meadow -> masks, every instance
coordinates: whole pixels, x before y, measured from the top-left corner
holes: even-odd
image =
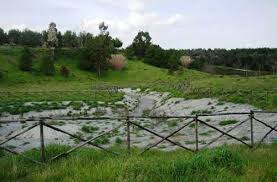
[[[43,50],[36,48],[31,49],[34,56],[33,72],[21,72],[18,67],[22,48],[18,47],[0,47],[0,72],[4,73],[0,81],[0,113],[7,111],[17,113],[33,110],[39,111],[43,110],[65,108],[61,101],[74,101],[69,104],[74,108],[80,108],[80,101],[96,106],[98,100],[107,103],[112,103],[122,100],[124,93],[108,91],[113,87],[124,88],[136,88],[147,89],[160,92],[170,92],[171,96],[188,99],[205,98],[216,98],[220,101],[249,104],[264,110],[277,110],[277,81],[276,76],[268,76],[250,77],[219,75],[211,74],[191,69],[180,70],[173,72],[147,64],[142,60],[128,60],[127,67],[121,71],[109,69],[99,79],[96,73],[80,70],[77,65],[81,58],[78,53],[78,49],[62,49],[55,62],[56,75],[52,76],[44,76],[39,70]],[[277,147],[276,143],[262,146],[254,150],[238,145],[224,146],[205,150],[195,154],[180,150],[167,152],[158,150],[150,150],[141,157],[139,148],[132,148],[132,154],[128,156],[124,140],[116,143],[111,149],[121,154],[120,156],[111,155],[101,151],[90,148],[82,148],[66,157],[45,165],[37,165],[18,156],[11,155],[0,150],[0,181],[152,181],[204,181],[253,181],[277,181],[277,160],[276,155]],[[56,145],[47,145],[46,150],[47,158],[66,150],[70,146]],[[39,160],[41,152],[37,149],[32,149],[23,153],[27,156]],[[41,103],[28,108],[23,106],[25,102],[36,102],[38,101],[52,101],[51,104]],[[66,66],[70,72],[69,77],[64,77],[59,71],[62,66]],[[96,129],[84,125],[81,130],[88,132]],[[238,122],[234,120],[228,120],[221,123],[222,126]]]
[[[76,100],[105,101],[114,101],[121,100],[123,94],[117,93],[111,94],[100,90],[91,93],[92,87],[100,85],[112,86],[148,89],[163,92],[169,92],[176,97],[182,97],[188,99],[194,98],[213,97],[217,98],[223,101],[228,101],[238,103],[247,103],[266,110],[273,110],[277,108],[277,81],[276,76],[242,77],[240,76],[227,76],[210,74],[190,69],[186,69],[172,73],[168,73],[168,70],[149,65],[140,60],[129,60],[126,68],[122,71],[109,70],[102,76],[99,79],[96,74],[78,69],[77,63],[80,58],[76,50],[63,50],[56,60],[55,66],[57,70],[55,76],[47,76],[43,75],[38,71],[38,67],[41,57],[41,49],[32,49],[34,55],[34,71],[30,73],[20,71],[18,67],[18,60],[23,48],[0,48],[0,57],[1,71],[5,74],[0,81],[0,98],[2,103],[34,101],[59,101],[68,100],[72,101]],[[70,69],[70,77],[63,77],[59,72],[59,68],[64,65]]]

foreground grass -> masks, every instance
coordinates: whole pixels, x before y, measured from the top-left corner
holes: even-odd
[[[109,93],[101,91],[97,92],[92,92],[92,87],[101,85],[111,86],[116,85],[121,87],[144,88],[149,88],[153,90],[164,92],[171,92],[172,96],[181,97],[188,99],[194,98],[213,97],[218,98],[223,101],[228,101],[238,103],[248,103],[263,109],[272,110],[277,109],[277,80],[276,76],[251,77],[248,78],[235,76],[226,76],[214,75],[192,70],[185,70],[179,73],[169,74],[167,70],[148,65],[136,60],[129,61],[126,69],[122,71],[109,70],[99,80],[95,74],[77,69],[77,63],[79,58],[73,55],[59,56],[55,64],[57,72],[55,76],[51,77],[42,75],[37,71],[30,73],[23,72],[18,69],[18,60],[20,53],[20,48],[0,48],[0,59],[1,69],[5,74],[4,78],[0,81],[0,96],[1,102],[34,101],[42,101],[85,100],[114,101],[122,99],[122,93]],[[66,65],[72,74],[67,78],[61,76],[58,71],[62,65]],[[37,52],[34,62],[34,68],[38,71],[38,66],[42,56]]]
[[[64,158],[44,166],[36,165],[19,157],[4,154],[0,154],[0,177],[1,181],[152,181],[241,181],[276,181],[277,177],[277,157],[276,159],[277,144],[269,146],[264,146],[256,150],[252,150],[241,146],[227,146],[211,149],[194,154],[179,150],[171,152],[151,151],[142,156],[137,155],[139,149],[133,149],[133,155],[129,156],[126,154],[124,149],[118,147],[112,148],[124,155],[121,156],[112,156],[101,151],[86,148],[79,150]],[[68,148],[65,146],[47,146],[47,156],[52,156]],[[26,155],[30,156],[33,158],[39,158],[39,150],[26,151]]]

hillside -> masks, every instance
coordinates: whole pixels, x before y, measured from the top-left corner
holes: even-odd
[[[64,50],[59,56],[55,64],[57,72],[55,76],[51,77],[42,75],[38,70],[38,66],[41,59],[41,49],[31,49],[35,56],[34,63],[34,73],[29,73],[23,72],[18,69],[18,60],[21,53],[21,48],[2,48],[0,50],[0,62],[1,66],[0,70],[4,73],[4,77],[0,80],[0,98],[3,103],[14,101],[28,101],[51,100],[101,100],[106,101],[119,100],[121,96],[120,92],[112,95],[105,92],[101,92],[95,95],[90,92],[92,86],[103,85],[111,86],[116,85],[122,87],[132,87],[149,88],[154,90],[163,92],[168,91],[174,96],[189,98],[215,97],[225,101],[229,101],[237,103],[248,103],[261,108],[273,110],[277,108],[277,79],[273,76],[254,77],[244,78],[246,77],[213,75],[193,70],[186,69],[181,73],[168,74],[167,70],[148,65],[139,60],[129,60],[127,68],[122,71],[108,70],[100,79],[93,73],[78,69],[77,65],[79,58],[76,50]],[[70,69],[71,74],[67,79],[59,74],[59,68],[64,65]]]

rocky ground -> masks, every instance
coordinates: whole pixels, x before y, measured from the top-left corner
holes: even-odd
[[[64,117],[105,117],[118,118],[125,117],[127,113],[132,116],[179,116],[201,114],[233,112],[247,112],[258,109],[250,105],[221,102],[216,99],[208,98],[189,100],[185,100],[181,98],[172,98],[169,93],[161,93],[148,91],[134,90],[128,88],[120,90],[125,93],[123,101],[113,103],[99,103],[93,106],[83,102],[78,108],[71,107],[69,102],[63,102],[67,107],[60,109],[37,111],[32,111],[19,115],[12,115],[5,112],[0,118],[0,142],[9,137],[13,136],[24,128],[32,125],[37,121],[6,122],[31,118],[44,117],[48,116],[57,118]],[[102,120],[63,120],[55,119],[45,121],[54,126],[87,139],[98,135],[103,132],[120,125],[124,120],[115,119],[111,120],[104,119]],[[164,136],[168,135],[180,127],[191,121],[193,119],[182,119],[178,118],[164,119],[135,118],[131,120]],[[27,149],[39,147],[40,143],[39,126],[3,145],[17,151],[23,151]],[[210,116],[200,117],[198,118],[224,131],[233,127],[241,121],[247,119],[248,115],[228,115],[224,116]],[[131,140],[132,146],[136,146],[141,148],[146,147],[158,141],[159,138],[149,133],[134,126],[131,126]],[[115,144],[122,145],[126,145],[126,126],[123,126],[113,132],[98,139],[96,143],[104,147],[108,147]],[[195,131],[194,124],[191,124],[174,135],[170,139],[191,149],[195,149]],[[46,144],[54,143],[74,145],[80,142],[71,138],[66,135],[45,127],[44,132]],[[199,147],[202,147],[216,137],[222,134],[217,131],[200,123],[199,128]],[[250,142],[250,122],[248,121],[229,133],[237,137],[248,143]],[[256,142],[264,136],[270,129],[259,123],[254,121],[254,139]],[[272,126],[277,125],[277,114],[255,114],[256,118],[261,120]],[[224,136],[209,147],[225,144],[239,143],[239,142],[226,136]],[[157,146],[160,150],[173,150],[178,148],[165,141]],[[265,140],[266,144],[277,140],[277,132],[273,131]],[[24,103],[27,105],[31,105],[35,103]]]

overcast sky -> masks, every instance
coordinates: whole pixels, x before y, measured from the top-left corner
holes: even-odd
[[[101,21],[105,21],[109,26],[109,30],[112,36],[116,36],[123,41],[125,46],[130,44],[137,32],[141,30],[145,31],[149,31],[154,43],[158,44],[165,48],[235,48],[258,47],[277,47],[277,0],[0,0],[0,26],[6,30],[13,28],[23,29],[27,27],[30,29],[39,31],[47,29],[49,23],[52,21],[56,23],[59,30],[63,32],[69,29],[77,32],[82,31],[87,31],[97,35],[98,31],[98,25]]]

